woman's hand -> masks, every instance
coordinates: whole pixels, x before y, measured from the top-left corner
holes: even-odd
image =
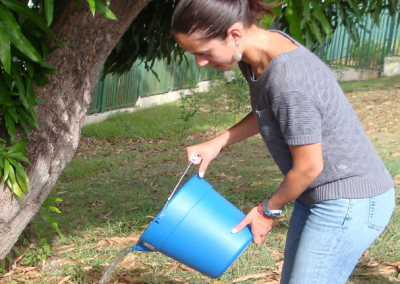
[[[207,168],[210,163],[219,153],[223,145],[219,143],[218,139],[213,139],[206,142],[191,146],[186,148],[187,153],[188,161],[191,161],[194,157],[198,157],[192,164],[200,164],[199,171],[199,176],[204,177],[205,172]]]
[[[234,126],[229,129],[220,135],[209,141],[199,144],[187,147],[186,149],[189,163],[195,157],[200,157],[195,160],[194,164],[200,164],[199,172],[199,176],[203,177],[206,170],[209,164],[218,154],[223,147],[237,143],[246,139],[259,133],[257,119],[254,113],[250,112],[246,117]]]
[[[239,232],[248,225],[252,226],[251,227],[251,231],[253,236],[253,242],[258,245],[262,244],[265,240],[266,236],[272,228],[275,218],[262,216],[258,211],[257,207],[254,207],[240,223],[236,227],[232,229],[231,233],[235,233]]]

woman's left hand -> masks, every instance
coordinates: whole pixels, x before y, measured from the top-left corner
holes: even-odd
[[[240,223],[236,227],[232,229],[231,233],[235,233],[239,232],[248,225],[252,226],[251,227],[251,231],[253,236],[253,242],[258,245],[262,244],[265,240],[266,236],[272,228],[275,218],[262,216],[258,211],[257,207],[254,207]]]

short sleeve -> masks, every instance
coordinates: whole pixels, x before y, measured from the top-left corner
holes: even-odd
[[[286,143],[290,145],[304,145],[316,143],[322,141],[323,104],[320,98],[316,95],[306,94],[302,92],[290,91],[292,92],[279,92],[274,98],[272,104],[273,113],[279,124],[283,136]]]

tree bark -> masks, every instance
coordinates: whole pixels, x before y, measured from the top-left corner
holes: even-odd
[[[23,201],[14,196],[10,199],[10,191],[4,184],[0,184],[0,260],[5,257],[29,222],[37,213],[50,192],[65,166],[71,161],[79,143],[81,126],[91,100],[92,91],[97,80],[102,67],[109,54],[137,15],[150,0],[117,0],[111,1],[110,9],[117,15],[118,21],[109,20],[97,12],[94,18],[86,5],[82,4],[78,11],[74,12],[73,7],[77,0],[64,0],[59,2],[61,6],[61,13],[57,15],[51,28],[58,39],[70,49],[59,48],[47,57],[46,61],[55,67],[55,74],[49,76],[50,84],[43,87],[35,86],[36,97],[43,99],[44,103],[36,108],[38,122],[40,127],[40,131],[32,130],[31,139],[27,148],[31,165],[27,170],[30,181],[29,190]]]

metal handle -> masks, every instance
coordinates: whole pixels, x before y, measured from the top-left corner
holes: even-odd
[[[182,180],[193,163],[196,161],[197,157],[198,156],[195,156],[190,159],[190,162],[188,166],[176,185],[171,194],[168,198],[166,203],[161,212],[159,216],[162,217],[163,215],[163,213],[169,202],[174,195]]]

